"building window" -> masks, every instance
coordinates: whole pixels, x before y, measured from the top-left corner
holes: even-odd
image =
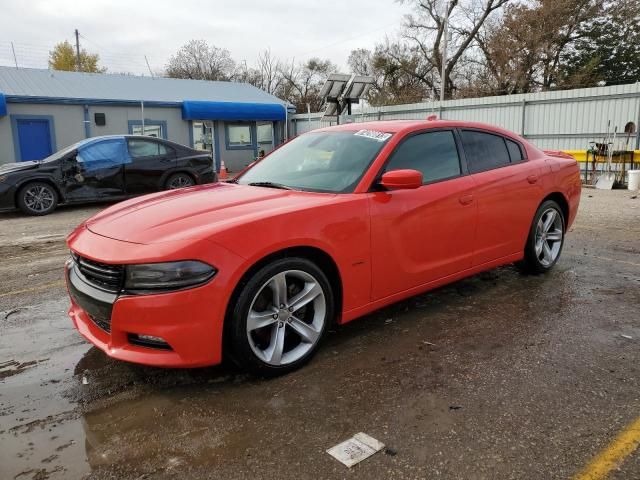
[[[149,137],[167,139],[167,134],[166,121],[145,120],[144,131],[143,131],[142,120],[129,120],[129,134],[136,135],[151,136]]]
[[[272,144],[273,140],[273,127],[271,123],[267,123],[263,124],[259,124],[257,127],[257,139],[258,143],[263,144]]]
[[[253,145],[252,130],[251,126],[247,124],[227,124],[226,126],[227,148],[252,148]]]

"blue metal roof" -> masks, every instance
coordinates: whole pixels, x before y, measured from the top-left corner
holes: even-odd
[[[150,105],[179,106],[185,99],[208,102],[234,102],[284,105],[286,102],[260,89],[248,84],[235,82],[211,81],[125,75],[86,73],[0,66],[0,90],[9,102],[38,103],[138,103],[142,101]]]
[[[0,116],[5,116],[7,113],[6,100],[4,95],[1,91],[0,94]]]
[[[241,120],[264,121],[277,121],[286,119],[285,105],[272,103],[271,104],[242,102],[219,102],[193,101],[184,101],[182,105],[182,119],[189,120],[197,119],[202,120],[217,120],[234,121]]]

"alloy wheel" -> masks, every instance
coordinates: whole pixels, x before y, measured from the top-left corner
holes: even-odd
[[[557,210],[553,208],[549,208],[542,213],[536,226],[535,243],[535,253],[540,263],[545,267],[552,265],[558,257],[562,246],[563,234],[563,224],[561,216]]]
[[[176,175],[169,183],[169,189],[176,189],[181,188],[188,187],[193,185],[193,180],[185,175]]]
[[[302,358],[313,349],[321,337],[326,319],[326,302],[325,295],[320,283],[313,275],[301,270],[288,270],[276,274],[263,284],[251,303],[246,322],[246,331],[251,349],[260,360],[272,366],[280,366],[289,364]]]
[[[34,185],[26,190],[24,194],[24,203],[28,208],[34,212],[40,213],[48,211],[53,205],[55,201],[55,193],[50,189],[41,185]]]

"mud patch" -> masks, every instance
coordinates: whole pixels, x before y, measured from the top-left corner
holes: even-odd
[[[11,360],[7,362],[0,363],[0,380],[15,375],[19,374],[28,369],[35,367],[39,363],[45,361],[49,359],[44,359],[40,360],[34,360],[22,362],[19,362],[15,360]]]

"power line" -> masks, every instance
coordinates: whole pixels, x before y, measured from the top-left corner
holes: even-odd
[[[7,65],[15,65],[18,61],[20,67],[27,68],[48,68],[49,57],[52,49],[43,45],[37,45],[25,43],[0,42],[0,64]],[[110,70],[132,71],[138,74],[145,74],[149,69],[156,70],[164,70],[164,63],[147,56],[146,60],[144,55],[137,55],[124,53],[120,54],[110,52],[106,53],[100,50],[96,52],[100,58],[100,63],[105,66]],[[87,40],[84,35],[79,34],[79,37]]]

